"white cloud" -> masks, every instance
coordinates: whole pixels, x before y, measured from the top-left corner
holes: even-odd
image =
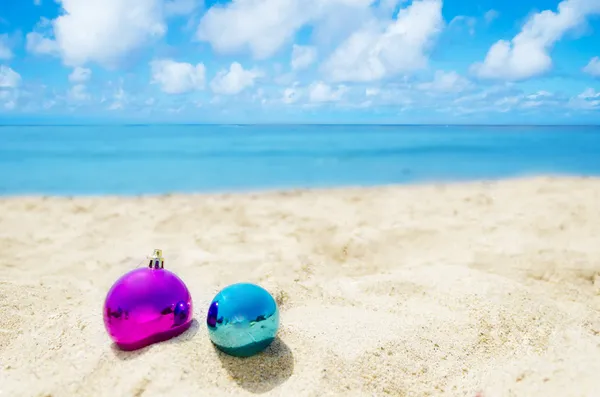
[[[593,88],[587,88],[585,91],[578,95],[578,98],[583,99],[594,99],[599,98],[600,100],[600,92],[596,92]]]
[[[485,22],[489,24],[490,23],[499,17],[499,12],[493,9],[491,9],[484,14],[484,18]]]
[[[42,0],[34,0],[34,5],[39,6],[42,4]]]
[[[12,110],[16,107],[19,94],[17,90],[4,90],[0,89],[0,103],[4,108],[8,110]]]
[[[14,100],[10,100],[4,103],[4,107],[8,110],[12,110],[16,108],[16,101]]]
[[[596,92],[593,88],[588,88],[569,101],[569,106],[573,108],[581,109],[586,110],[596,110],[600,109],[600,92]]]
[[[21,81],[21,76],[15,71],[9,67],[4,65],[0,65],[0,88],[14,88],[18,87]]]
[[[286,104],[291,104],[296,102],[301,98],[302,94],[300,89],[298,88],[299,84],[300,83],[296,82],[292,86],[285,89],[282,96],[281,101]]]
[[[393,15],[393,9],[398,4],[406,0],[377,0],[373,1],[365,0],[367,1],[345,2],[337,2],[334,7],[330,7],[324,12],[314,21],[310,23],[311,33],[311,39],[315,45],[321,49],[323,53],[328,52],[335,46],[344,40],[363,25],[369,20],[389,20]],[[323,4],[329,0],[320,0]]]
[[[81,84],[76,84],[69,90],[68,94],[69,98],[73,100],[78,102],[85,101],[89,99],[90,99],[90,95],[87,91],[87,89],[85,85]]]
[[[29,52],[40,55],[49,55],[60,56],[60,49],[55,41],[46,37],[42,34],[38,32],[31,32],[26,35],[26,48]]]
[[[282,86],[291,84],[294,80],[296,76],[292,73],[284,73],[286,74],[281,74],[274,77],[273,80],[275,83]]]
[[[542,91],[535,92],[537,93],[527,95],[526,98],[531,100],[535,100],[541,98],[553,97],[553,94],[547,91],[542,90]]]
[[[530,17],[519,34],[514,37],[511,42],[504,40],[499,40],[489,50],[483,63],[477,63],[472,66],[472,71],[481,78],[512,80],[522,80],[545,73],[551,68],[552,62],[549,52],[555,43],[559,40],[568,32],[584,24],[588,16],[600,13],[600,0],[564,0],[558,6],[558,12],[547,10],[537,13]]]
[[[290,42],[295,34],[302,26],[336,13],[342,7],[351,7],[355,13],[367,12],[369,6],[376,0],[234,0],[225,6],[212,6],[204,15],[199,24],[196,36],[198,40],[209,42],[216,51],[224,53],[232,53],[248,49],[256,59],[264,59],[269,57],[279,50],[283,45]]]
[[[262,75],[262,73],[256,70],[244,70],[241,64],[235,62],[230,65],[229,70],[220,70],[211,82],[210,86],[213,92],[217,94],[232,95],[238,94],[247,88],[253,86],[256,79]]]
[[[8,34],[0,34],[0,60],[8,60],[12,58],[13,57],[13,53],[10,47]]]
[[[515,87],[513,83],[508,83],[489,87],[473,94],[457,98],[453,101],[454,109],[456,109],[461,113],[468,114],[486,112],[490,113],[497,112],[505,113],[512,111],[530,111],[541,108],[546,109],[550,112],[556,112],[556,108],[566,105],[567,99],[553,93],[543,90],[528,94]]]
[[[160,59],[150,62],[152,77],[152,82],[160,85],[163,92],[171,94],[179,94],[197,90],[203,89],[205,85],[205,75],[206,73],[205,66],[201,63],[196,64],[195,66],[189,63],[179,62],[169,59]]]
[[[113,95],[113,101],[109,107],[107,108],[110,110],[119,110],[124,109],[129,100],[127,94],[122,87],[119,87]],[[100,101],[104,103],[104,100]]]
[[[95,62],[108,66],[113,66],[123,57],[155,38],[163,36],[167,29],[164,21],[162,0],[59,0],[64,13],[51,22],[52,31],[54,39],[37,32],[27,34],[27,48],[34,53],[39,53],[59,55],[65,64],[71,66],[78,66],[90,62]]]
[[[264,99],[265,95],[265,92],[263,88],[258,88],[252,97],[253,102],[254,101],[258,101]]]
[[[506,97],[499,99],[493,103],[495,104],[493,105],[500,107],[506,106],[509,107],[513,107],[520,103],[522,99],[522,96],[509,96],[511,97]]]
[[[584,72],[591,75],[595,77],[600,77],[600,57],[593,57],[590,61],[583,69]]]
[[[365,91],[365,96],[370,97],[377,96],[381,92],[379,88],[366,88]]]
[[[455,71],[446,72],[441,70],[437,70],[434,76],[434,79],[430,82],[422,83],[418,85],[418,88],[422,90],[446,93],[456,93],[461,92],[470,87],[471,83],[465,78],[461,76]]]
[[[295,88],[286,88],[283,93],[282,103],[289,104],[296,102],[299,98],[299,91]]]
[[[297,0],[234,0],[225,7],[212,7],[205,14],[201,20],[196,34],[199,40],[210,42],[214,49],[219,52],[229,53],[248,48],[257,59],[264,59],[272,55],[286,42],[290,40],[295,32],[310,19],[310,11]]]
[[[90,69],[81,67],[76,67],[69,76],[68,78],[70,82],[79,83],[81,83],[89,80],[91,76],[92,73]]]
[[[173,16],[186,15],[190,14],[195,11],[198,6],[198,2],[195,0],[166,0],[165,5],[165,12],[167,16]]]
[[[364,82],[382,79],[401,72],[411,72],[427,66],[427,58],[426,51],[435,35],[441,30],[443,23],[441,11],[442,4],[441,0],[422,0],[415,1],[409,6],[400,11],[396,20],[392,20],[385,23],[371,20],[342,43],[324,63],[323,70],[331,81],[349,81]]]
[[[328,85],[321,81],[311,84],[308,89],[309,97],[309,101],[318,103],[339,101],[342,97],[347,91],[347,88],[343,86],[338,87],[337,89],[333,89]]]
[[[525,109],[537,108],[545,104],[544,103],[543,101],[526,101],[522,103],[521,107]]]
[[[317,51],[315,47],[309,46],[302,46],[294,44],[292,49],[292,53],[291,66],[293,70],[301,70],[306,68],[316,61],[317,55]]]
[[[450,21],[449,26],[457,25],[461,25],[464,24],[468,29],[468,31],[470,35],[474,35],[475,33],[475,26],[477,22],[477,18],[461,15],[455,17]]]
[[[547,107],[548,106],[555,105],[559,103],[552,93],[543,90],[532,94],[522,96],[523,101],[521,104],[521,108],[525,109],[529,109],[538,108],[543,106]]]
[[[3,86],[3,75],[2,68],[0,65],[0,106],[8,110],[12,110],[16,108],[19,100],[20,95],[20,91],[14,86],[8,87]]]

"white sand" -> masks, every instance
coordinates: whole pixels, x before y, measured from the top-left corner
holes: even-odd
[[[312,396],[345,395],[444,396],[600,396],[600,180],[583,178],[537,178],[487,183],[227,195],[191,195],[132,198],[0,198],[0,396],[167,396],[252,395]],[[155,248],[163,248],[167,266],[186,282],[194,297],[196,325],[179,338],[130,353],[118,351],[107,336],[102,319],[102,305],[106,292],[118,277],[139,264]],[[263,354],[243,361],[216,352],[208,338],[205,323],[207,305],[219,289],[238,280],[258,283],[269,289],[281,304],[280,339]]]

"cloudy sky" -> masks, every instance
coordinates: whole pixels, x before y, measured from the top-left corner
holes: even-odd
[[[0,0],[0,122],[18,121],[249,122],[482,123],[600,123],[600,0],[476,0],[195,0]]]

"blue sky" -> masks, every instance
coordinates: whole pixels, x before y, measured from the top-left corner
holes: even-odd
[[[455,0],[153,0],[0,0],[0,122],[236,122],[463,123],[600,123],[600,0],[518,0],[470,2]]]

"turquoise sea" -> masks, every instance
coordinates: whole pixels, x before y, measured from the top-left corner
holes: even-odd
[[[356,125],[133,125],[105,126],[0,126],[0,195],[36,194],[55,195],[143,194],[178,192],[238,191],[287,188],[371,185],[441,181],[457,181],[551,174],[584,175],[600,175],[600,127],[564,126],[398,126]]]

